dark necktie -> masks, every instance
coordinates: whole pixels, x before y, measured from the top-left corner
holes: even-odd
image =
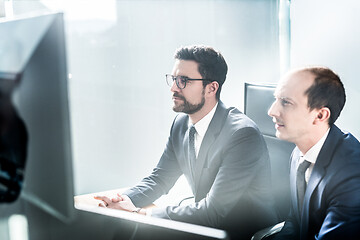
[[[194,174],[194,169],[196,157],[195,146],[195,136],[196,130],[193,124],[190,128],[189,133],[189,158],[193,174]]]
[[[298,206],[300,214],[302,210],[303,201],[305,193],[306,188],[305,173],[307,169],[310,165],[311,164],[309,161],[305,160],[304,161],[300,163],[297,169],[296,181],[298,198]]]

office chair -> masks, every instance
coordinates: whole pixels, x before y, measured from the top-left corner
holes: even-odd
[[[245,83],[244,94],[245,99],[244,104],[244,113],[254,121],[258,126],[266,142],[270,157],[272,184],[272,190],[275,201],[275,206],[279,216],[280,221],[284,221],[288,214],[290,207],[290,184],[289,180],[290,158],[291,153],[295,146],[294,144],[276,138],[274,124],[271,118],[267,114],[268,110],[275,99],[273,95],[276,85],[269,84],[259,84]],[[253,237],[254,240],[266,237],[280,231],[284,224],[284,222],[283,222],[257,232]]]

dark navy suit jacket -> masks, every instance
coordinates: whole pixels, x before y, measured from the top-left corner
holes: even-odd
[[[297,207],[296,186],[296,163],[301,154],[297,147],[295,148],[292,155],[292,160],[290,174],[290,182],[292,206],[290,216],[281,232],[274,239],[360,239],[360,144],[356,138],[349,133],[344,133],[337,127],[334,124],[331,128],[317,159],[309,180],[304,199],[303,208],[300,214]]]
[[[165,150],[157,166],[153,171],[151,175],[145,178],[135,187],[128,190],[124,194],[128,195],[136,206],[142,207],[150,204],[162,195],[167,193],[182,174],[186,176],[195,198],[195,204],[184,206],[171,206],[164,208],[155,208],[152,212],[152,216],[214,227],[228,230],[232,239],[249,239],[254,232],[273,223],[276,223],[277,218],[271,194],[270,167],[268,152],[264,140],[254,122],[235,108],[226,108],[220,100],[213,118],[203,139],[196,162],[195,171],[192,175],[188,152],[188,125],[189,117],[185,114],[179,114],[174,120]]]

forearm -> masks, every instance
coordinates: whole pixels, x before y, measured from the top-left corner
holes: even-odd
[[[214,207],[208,206],[205,202],[208,200],[204,199],[199,202],[194,204],[183,206],[170,206],[159,208],[152,208],[151,216],[155,217],[162,218],[190,223],[208,226],[214,227],[218,227],[221,221],[218,216]]]

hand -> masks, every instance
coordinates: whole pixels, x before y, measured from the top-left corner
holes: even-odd
[[[117,194],[117,197],[110,199],[109,197],[105,196],[95,196],[94,198],[98,200],[99,200],[103,201],[99,203],[99,207],[103,207],[108,208],[122,210],[131,212],[137,209],[130,199],[127,195],[123,195]]]

